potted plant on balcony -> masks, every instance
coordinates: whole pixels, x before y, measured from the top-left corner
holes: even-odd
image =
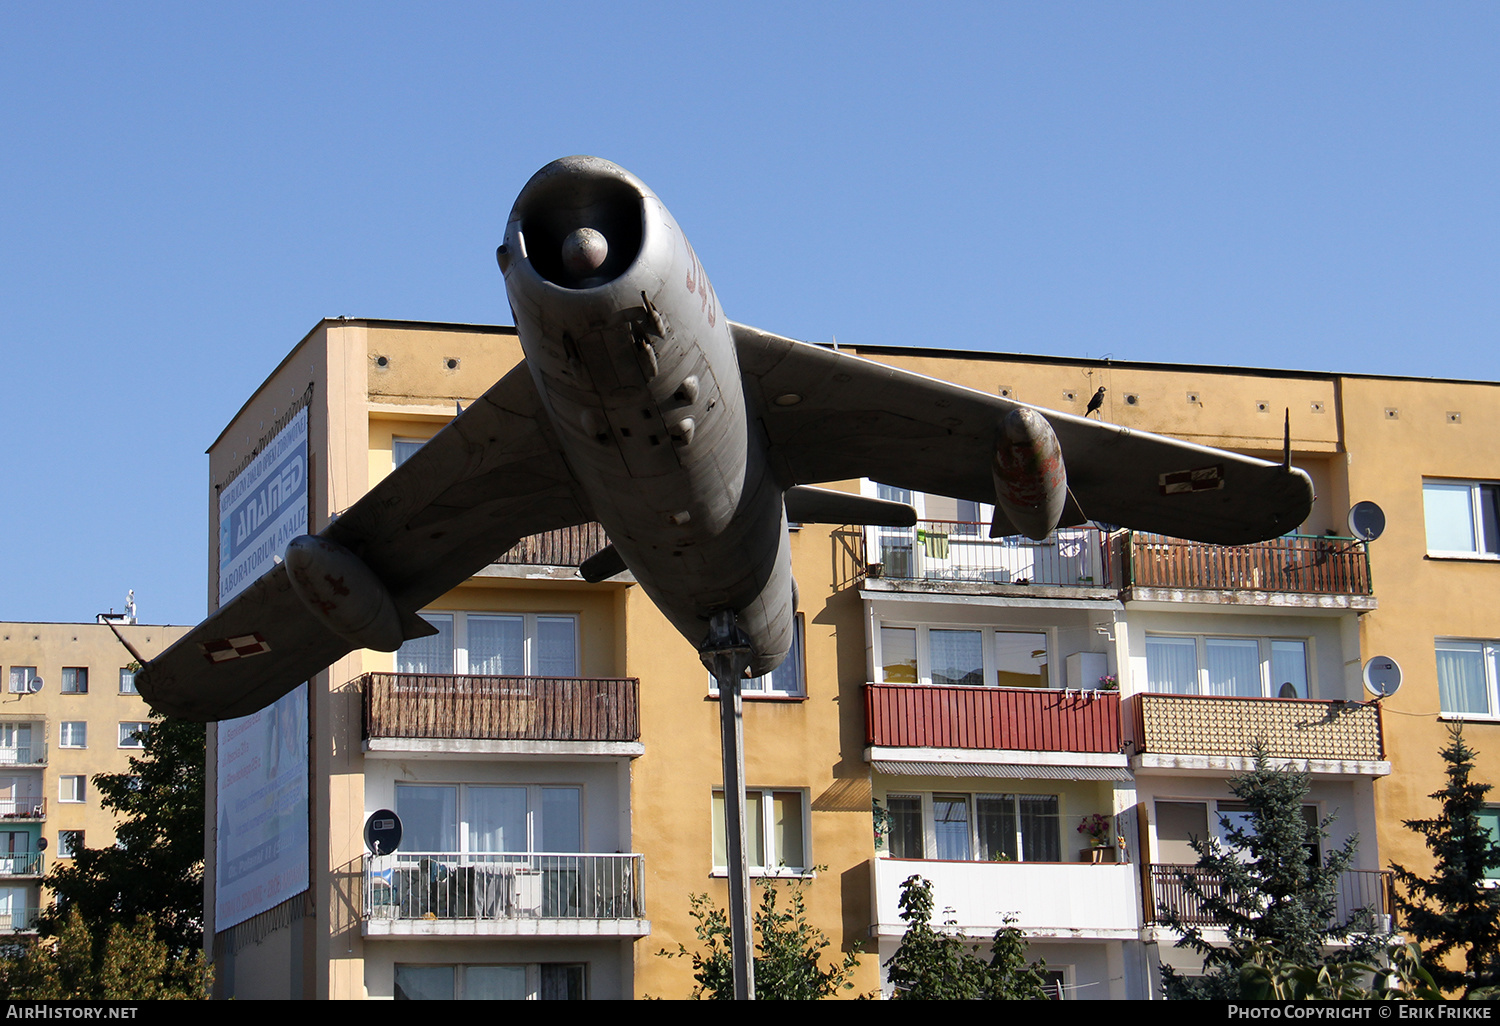
[[[1087,861],[1097,864],[1104,862],[1105,852],[1113,849],[1112,837],[1113,831],[1111,820],[1101,814],[1095,813],[1083,818],[1077,828],[1077,832],[1086,836],[1089,845],[1081,851],[1081,861]]]
[[[1117,675],[1111,674],[1105,674],[1098,678],[1097,690],[1104,691],[1118,691],[1119,687],[1119,680]]]

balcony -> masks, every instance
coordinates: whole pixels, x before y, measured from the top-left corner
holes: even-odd
[[[1124,557],[1126,598],[1139,601],[1195,602],[1363,610],[1375,609],[1366,544],[1355,539],[1330,536],[1293,535],[1247,546],[1221,546],[1132,531],[1121,538]]]
[[[1150,892],[1146,897],[1147,923],[1159,923],[1163,909],[1169,909],[1177,914],[1185,925],[1204,927],[1220,925],[1203,907],[1202,899],[1190,893],[1183,882],[1191,878],[1205,893],[1216,895],[1222,890],[1218,875],[1197,866],[1154,864],[1150,868],[1149,884]],[[1339,876],[1335,922],[1346,923],[1358,910],[1367,909],[1387,923],[1392,912],[1392,874],[1379,870],[1347,870]]]
[[[42,852],[19,852],[15,853],[0,853],[0,876],[9,877],[40,877],[44,875],[44,857]]]
[[[877,746],[1097,753],[1117,754],[1121,747],[1120,709],[1118,693],[1046,689],[878,684],[866,684],[866,743]]]
[[[552,754],[637,756],[641,753],[639,715],[639,683],[637,678],[564,678],[370,673],[358,679],[363,698],[365,739],[367,752],[391,751],[460,754]]]
[[[593,522],[525,537],[494,562],[504,565],[516,565],[576,567],[609,544],[601,524]]]
[[[46,798],[19,798],[0,800],[0,820],[44,820],[46,815]]]
[[[0,935],[37,932],[41,908],[19,908],[13,907],[8,909],[0,909]]]
[[[900,937],[905,929],[898,904],[902,883],[913,874],[932,880],[934,902],[937,908],[953,910],[942,915],[968,936],[988,939],[1004,924],[1006,915],[1015,916],[1015,925],[1032,938],[1136,939],[1139,935],[1140,916],[1138,867],[1132,865],[1001,862],[964,862],[878,858],[874,860],[875,933],[881,937]]]
[[[0,746],[0,766],[39,766],[47,764],[47,744],[43,740],[17,745]]]
[[[1384,756],[1381,712],[1378,704],[1358,702],[1153,694],[1139,694],[1126,700],[1127,744],[1133,748],[1132,764],[1136,772],[1241,772],[1253,766],[1254,748],[1258,741],[1271,759],[1294,760],[1316,776],[1379,776],[1391,773]]]
[[[364,936],[441,937],[472,936],[638,937],[650,934],[643,907],[643,857],[638,854],[404,853],[363,857]]]
[[[1111,592],[1113,579],[1108,536],[1096,527],[1058,529],[1041,543],[1017,536],[993,539],[988,536],[989,525],[973,522],[923,520],[910,528],[845,526],[834,533],[837,577],[843,585],[880,580],[902,590],[971,591],[995,592],[997,586],[1009,593],[1062,588],[1075,592]]]

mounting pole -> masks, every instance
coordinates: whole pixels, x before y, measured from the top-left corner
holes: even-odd
[[[748,865],[746,849],[744,762],[741,681],[751,660],[752,650],[747,638],[737,627],[734,610],[721,610],[711,616],[709,633],[699,653],[711,666],[717,684],[719,699],[729,891],[729,922],[731,930],[731,953],[735,996],[736,1000],[754,1000],[755,993]]]

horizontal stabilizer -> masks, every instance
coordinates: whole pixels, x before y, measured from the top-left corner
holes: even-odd
[[[856,524],[871,526],[908,527],[916,523],[916,510],[909,504],[863,496],[857,494],[807,486],[794,486],[785,492],[785,505],[788,520],[795,523]]]

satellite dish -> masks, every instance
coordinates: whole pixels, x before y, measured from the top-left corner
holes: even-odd
[[[28,681],[27,688],[30,693],[38,693],[43,689],[44,683],[43,679],[39,676],[35,676]]]
[[[47,837],[43,836],[37,839],[37,850],[43,852],[47,849],[48,845]]]
[[[402,837],[402,824],[396,813],[390,810],[384,809],[372,813],[365,823],[363,834],[366,846],[374,855],[388,855],[398,850]]]
[[[1349,512],[1347,521],[1350,534],[1354,537],[1366,542],[1374,541],[1382,534],[1386,523],[1386,519],[1382,509],[1373,501],[1361,501],[1353,505]]]
[[[1376,656],[1366,661],[1363,672],[1363,681],[1367,690],[1377,698],[1388,697],[1395,694],[1402,682],[1402,672],[1398,663],[1390,657]]]

